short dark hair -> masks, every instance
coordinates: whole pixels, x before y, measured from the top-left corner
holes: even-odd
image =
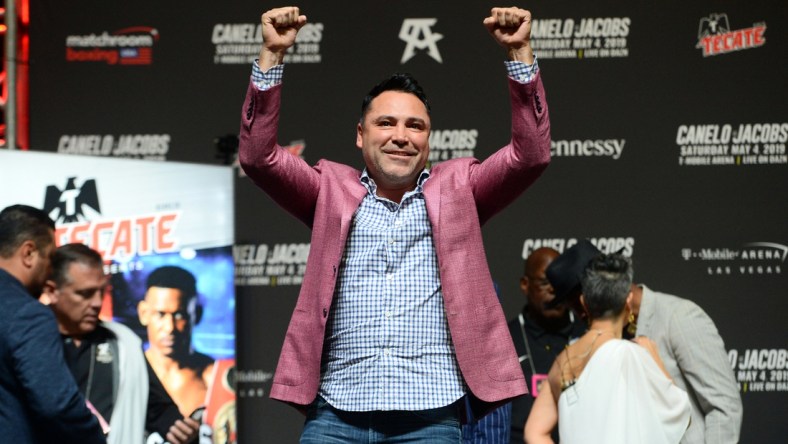
[[[181,267],[169,265],[160,267],[151,272],[147,279],[146,290],[152,287],[169,288],[180,290],[185,302],[197,294],[196,287],[196,280],[193,274]]]
[[[582,280],[582,289],[586,305],[591,319],[602,319],[614,317],[620,314],[624,307],[627,296],[630,292],[633,278],[633,271],[630,259],[620,254],[613,253],[596,257],[589,264],[584,273]]]
[[[73,243],[59,246],[56,250],[52,260],[52,278],[58,287],[70,281],[68,274],[68,269],[72,263],[81,263],[90,267],[99,268],[103,268],[103,259],[100,253],[81,243]]]
[[[429,115],[431,109],[426,95],[421,87],[413,76],[407,73],[394,73],[393,75],[374,86],[362,101],[360,122],[363,123],[365,116],[372,101],[380,94],[387,91],[398,91],[415,95],[424,105]]]
[[[7,258],[11,257],[18,248],[26,241],[31,240],[35,243],[37,248],[43,250],[53,242],[53,237],[51,231],[55,229],[55,223],[44,211],[30,206],[18,204],[7,207],[0,212],[0,257]]]

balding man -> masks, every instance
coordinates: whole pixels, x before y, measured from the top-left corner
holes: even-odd
[[[520,278],[520,287],[527,301],[521,313],[508,324],[530,393],[512,401],[512,413],[510,443],[523,443],[524,425],[538,392],[539,383],[545,379],[552,363],[559,352],[574,339],[582,335],[586,330],[585,324],[575,317],[572,310],[565,304],[547,306],[555,297],[553,288],[545,275],[546,268],[559,254],[555,249],[544,247],[533,251],[525,261],[524,275]],[[553,441],[558,442],[557,433]]]

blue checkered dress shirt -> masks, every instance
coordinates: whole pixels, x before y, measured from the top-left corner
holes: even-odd
[[[420,175],[415,189],[405,194],[399,204],[377,196],[375,183],[364,171],[360,180],[368,192],[355,214],[339,270],[334,304],[328,320],[321,372],[320,394],[335,408],[352,411],[391,410],[422,410],[445,406],[461,398],[466,390],[456,361],[445,315],[436,253],[422,189],[430,174],[426,170]]]

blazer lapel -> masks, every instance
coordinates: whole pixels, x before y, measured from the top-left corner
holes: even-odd
[[[367,189],[359,183],[356,177],[356,183],[344,183],[343,186],[347,192],[342,193],[343,199],[340,217],[340,225],[341,245],[344,246],[348,235],[352,219],[361,202],[367,193]]]
[[[652,330],[653,318],[655,309],[654,304],[654,297],[651,291],[646,287],[642,285],[642,297],[638,317],[636,334],[639,335],[652,336]]]
[[[440,176],[434,170],[430,172],[431,176],[424,184],[424,195],[428,216],[433,228],[433,238],[436,245],[436,249],[439,249],[439,240],[436,232],[440,219],[441,197],[441,185]]]

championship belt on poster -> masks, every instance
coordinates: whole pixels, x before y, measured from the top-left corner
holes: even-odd
[[[230,444],[236,442],[237,430],[235,400],[235,359],[222,359],[215,362],[209,391],[206,400],[206,406],[203,419],[203,423],[211,427],[212,433],[212,443],[217,444]]]

